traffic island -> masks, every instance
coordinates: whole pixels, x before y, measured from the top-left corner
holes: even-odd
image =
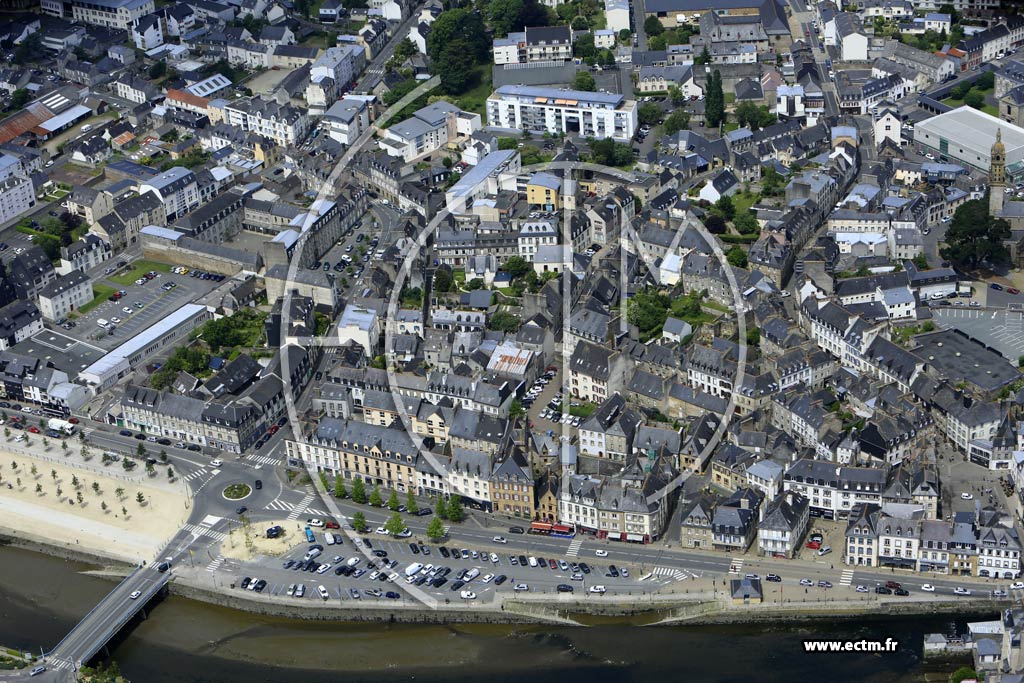
[[[223,490],[222,494],[225,499],[233,501],[238,501],[243,500],[251,495],[252,489],[249,485],[242,483],[236,483],[228,486]]]

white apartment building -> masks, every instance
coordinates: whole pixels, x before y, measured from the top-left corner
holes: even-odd
[[[345,145],[351,145],[370,124],[368,100],[363,96],[346,96],[333,104],[325,111],[320,123],[321,127],[331,139]]]
[[[170,222],[198,207],[200,203],[200,196],[196,176],[191,170],[181,167],[174,167],[150,179],[139,187],[140,195],[148,191],[155,193],[164,203],[167,219]]]
[[[93,290],[90,278],[83,271],[73,270],[69,274],[62,276],[51,282],[40,290],[38,297],[38,305],[43,318],[52,322],[64,318],[74,310],[91,301],[93,297]]]
[[[530,221],[521,225],[518,237],[518,246],[519,256],[532,263],[539,247],[558,245],[558,234],[554,226],[549,221]]]
[[[591,137],[599,139],[610,138],[624,142],[631,140],[637,129],[637,113],[635,101],[625,99],[622,94],[578,91],[548,87],[506,85],[498,88],[487,100],[487,117],[489,125],[510,130],[524,130],[540,134],[546,133]]]
[[[466,112],[445,101],[439,101],[417,111],[409,118],[391,126],[384,132],[378,144],[388,155],[402,158],[405,161],[410,161],[440,148],[460,136],[469,136],[481,129],[481,120],[479,115]]]
[[[21,161],[12,155],[0,155],[0,222],[6,222],[15,218],[35,206],[36,202],[35,193],[31,180],[25,175]]]
[[[75,21],[128,31],[138,19],[155,11],[155,0],[42,0],[40,6],[42,13]]]
[[[224,107],[225,122],[231,126],[257,134],[270,139],[282,146],[294,145],[308,134],[309,120],[305,111],[287,104],[282,105],[273,100],[264,100],[256,97],[236,100]]]

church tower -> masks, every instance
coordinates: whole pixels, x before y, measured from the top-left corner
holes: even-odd
[[[990,196],[990,214],[995,217],[1002,213],[1004,198],[1004,192],[1006,184],[1005,171],[1005,147],[1001,140],[1001,128],[997,128],[996,140],[991,149],[990,156],[989,188]]]

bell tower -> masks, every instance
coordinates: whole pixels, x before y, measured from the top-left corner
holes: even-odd
[[[1001,128],[997,128],[996,139],[991,149],[990,156],[989,188],[990,196],[989,207],[991,216],[997,216],[1002,213],[1006,183],[1005,172],[1005,147],[1001,139]]]

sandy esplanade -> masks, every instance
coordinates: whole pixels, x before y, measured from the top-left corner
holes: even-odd
[[[23,536],[30,535],[45,543],[90,549],[130,561],[150,560],[180,528],[188,516],[184,491],[177,493],[164,484],[156,486],[106,475],[101,471],[79,469],[56,461],[49,461],[24,454],[0,450],[0,527],[10,529]],[[140,505],[135,498],[140,491],[146,501]],[[123,499],[116,495],[117,488],[124,488]],[[74,487],[72,477],[79,479],[79,490]],[[80,491],[84,502],[78,504],[76,494]],[[99,484],[99,493],[94,492],[93,483]],[[37,473],[31,474],[31,466],[36,465]],[[14,461],[19,465],[17,471],[12,468]],[[112,470],[110,475],[115,475],[121,470]],[[42,486],[42,493],[37,492],[37,485]],[[105,501],[107,510],[100,507]],[[58,499],[58,487],[62,490]]]
[[[292,520],[275,520],[250,523],[247,536],[251,539],[251,551],[245,539],[246,532],[243,526],[233,526],[228,535],[221,543],[220,550],[223,557],[247,561],[258,555],[279,557],[295,547],[307,543],[303,530],[304,525]],[[285,531],[279,538],[270,539],[266,538],[266,529],[279,524]]]

